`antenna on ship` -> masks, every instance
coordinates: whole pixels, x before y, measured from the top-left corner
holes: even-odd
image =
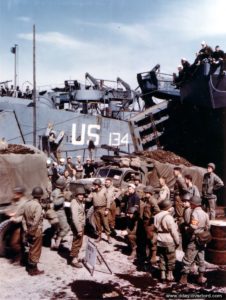
[[[33,25],[33,146],[37,147],[36,146],[36,54],[35,49],[36,51],[35,42],[35,25]]]

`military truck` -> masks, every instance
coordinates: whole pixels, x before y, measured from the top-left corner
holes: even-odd
[[[36,186],[41,186],[45,193],[47,186],[47,180],[48,180],[46,168],[46,157],[44,153],[38,149],[32,146],[12,144],[4,145],[4,148],[0,146],[0,166],[1,164],[0,173],[1,182],[0,189],[0,256],[4,256],[6,249],[6,240],[10,239],[7,234],[11,226],[11,222],[5,213],[5,211],[10,204],[13,196],[13,192],[12,191],[14,187],[19,186],[24,187],[26,196],[29,198],[31,195],[32,189]]]

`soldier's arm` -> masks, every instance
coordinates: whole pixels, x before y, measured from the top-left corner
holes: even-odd
[[[76,201],[72,201],[71,203],[71,207],[72,219],[74,225],[78,233],[81,233],[82,231],[82,227],[80,222],[79,221],[78,207]]]
[[[41,205],[40,205],[36,207],[35,211],[34,218],[32,226],[32,230],[28,233],[31,235],[35,235],[37,229],[41,218],[42,216],[42,209]]]
[[[224,186],[224,184],[222,180],[215,174],[214,181],[214,185],[213,189],[216,190],[217,190]]]
[[[179,188],[183,193],[187,193],[188,192],[188,188],[184,180],[182,179],[181,179],[177,181]]]

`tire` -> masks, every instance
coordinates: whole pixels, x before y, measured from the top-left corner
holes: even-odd
[[[13,223],[9,220],[7,220],[3,221],[0,225],[0,257],[5,256],[6,252],[6,239],[5,241],[7,231],[9,230],[12,224]]]

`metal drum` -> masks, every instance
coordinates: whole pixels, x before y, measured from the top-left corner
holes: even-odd
[[[220,265],[226,265],[226,221],[218,220],[211,220],[210,222],[211,226],[210,230],[212,235],[212,240],[207,246],[205,257],[206,261],[207,261],[213,264]]]

